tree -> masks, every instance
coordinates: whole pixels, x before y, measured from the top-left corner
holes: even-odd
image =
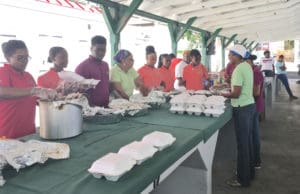
[[[200,48],[202,44],[202,39],[201,32],[196,32],[191,30],[187,30],[184,35],[183,38],[183,39],[187,39],[189,42],[188,48],[189,50],[192,49]]]

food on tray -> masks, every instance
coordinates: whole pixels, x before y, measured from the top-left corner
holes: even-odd
[[[76,93],[72,93],[59,100],[55,101],[53,101],[53,105],[58,108],[65,104],[74,104],[82,107],[82,110],[83,116],[87,117],[91,116],[95,116],[96,114],[101,115],[105,115],[114,114],[119,115],[117,114],[122,114],[124,111],[116,109],[112,109],[101,107],[96,107],[98,106],[93,107],[89,106],[89,104],[88,100],[84,95]]]
[[[123,99],[114,99],[109,103],[109,107],[116,110],[123,111],[124,114],[127,115],[133,116],[140,112],[149,108],[150,108],[150,106],[143,103],[133,102]]]
[[[196,90],[198,91],[193,91],[193,94],[204,95],[211,95],[211,92],[207,90]]]
[[[62,72],[58,72],[58,74],[61,80],[62,80],[57,88],[57,90],[60,94],[64,96],[69,94],[84,90],[87,90],[91,88],[95,88],[96,86],[100,81],[101,80],[90,79],[86,79],[83,77],[73,72],[69,71],[60,71]]]
[[[25,168],[26,166],[30,166],[36,163],[45,163],[49,158],[54,159],[64,159],[69,158],[70,153],[70,149],[67,144],[50,142],[43,142],[36,140],[30,140],[26,142],[22,142],[17,140],[12,140],[9,139],[5,140],[0,140],[0,186],[4,184],[3,176],[1,179],[1,171],[6,165],[10,165],[18,171],[22,168]]]
[[[147,95],[149,96],[142,96],[140,93],[132,95],[130,98],[131,103],[132,102],[143,103],[151,105],[160,105],[166,102],[166,93],[159,91],[153,90]]]
[[[215,85],[211,87],[210,86],[210,90],[212,94],[217,94],[218,96],[221,92],[222,93],[230,92],[231,89],[230,86],[226,83],[222,84]]]

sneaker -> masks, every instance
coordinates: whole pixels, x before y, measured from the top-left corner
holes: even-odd
[[[229,186],[234,187],[242,187],[241,183],[240,183],[236,180],[229,180],[226,182]]]
[[[254,166],[255,170],[257,170],[261,169],[261,165],[258,165]]]
[[[291,96],[290,99],[291,100],[295,100],[299,98],[295,96]]]

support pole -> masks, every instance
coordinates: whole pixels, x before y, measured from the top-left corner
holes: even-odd
[[[170,35],[172,44],[172,53],[177,54],[177,45],[179,41],[183,36],[185,32],[189,29],[197,18],[198,17],[191,17],[193,18],[189,18],[187,22],[183,27],[177,22],[169,22],[168,25]]]
[[[233,41],[235,41],[236,36],[237,38],[237,34],[233,34],[235,35],[232,35],[226,43],[224,43],[224,48],[228,47]]]
[[[226,68],[225,67],[225,41],[226,41],[225,37],[222,37],[221,40],[221,48],[222,62],[222,69]]]
[[[251,52],[259,46],[259,43],[258,43],[252,48],[248,50]]]
[[[206,47],[207,46],[218,36],[222,29],[223,28],[219,28],[215,30],[210,36],[206,43]]]
[[[120,34],[123,29],[126,25],[130,18],[133,14],[136,11],[143,1],[144,0],[132,0],[131,4],[127,7],[121,6],[121,4],[116,4],[115,6],[109,7],[107,5],[101,4],[101,0],[99,3],[101,8],[103,12],[103,16],[107,26],[110,33],[111,56],[111,62],[112,66],[114,63],[113,56],[115,55],[119,48],[120,40]]]
[[[207,47],[206,47],[208,39],[209,39],[210,35],[209,33],[203,32],[201,33],[202,39],[202,47],[201,52],[202,58],[202,62],[207,68],[209,72],[211,68],[210,67],[210,60],[208,59],[209,57],[207,55]]]
[[[244,45],[246,43],[247,39],[246,37],[244,40],[243,38],[243,41],[239,44]]]
[[[253,41],[245,48],[249,50],[254,43],[254,41]]]

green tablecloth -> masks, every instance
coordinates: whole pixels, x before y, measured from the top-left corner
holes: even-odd
[[[15,194],[31,194],[35,193],[60,194],[74,194],[78,193],[83,194],[116,194],[120,193],[129,194],[140,193],[144,188],[150,184],[165,170],[187,152],[203,140],[226,123],[229,118],[230,109],[218,119],[212,118],[184,116],[169,114],[165,109],[161,110],[156,110],[148,115],[143,117],[128,119],[117,124],[107,125],[102,125],[84,124],[84,133],[74,138],[57,141],[70,144],[71,150],[71,155],[70,159],[64,160],[50,160],[43,164],[39,164],[23,169],[17,174],[14,169],[4,169],[4,176],[7,181],[4,187],[0,188],[0,193]],[[135,166],[131,171],[127,173],[116,182],[111,182],[104,179],[96,179],[86,171],[91,166],[92,162],[109,152],[117,152],[119,148],[135,140],[140,140],[145,135],[156,130],[168,132],[177,138],[176,142],[170,147],[162,151],[155,154],[154,157],[148,160],[139,166]],[[40,139],[36,134],[23,139]],[[161,123],[156,123],[158,115]]]
[[[155,110],[151,110],[148,116],[142,117],[134,117],[129,120],[131,120],[140,123],[155,125],[166,126],[174,127],[185,128],[196,130],[203,132],[205,142],[209,139],[211,135],[215,133],[215,131],[221,128],[226,123],[231,119],[232,115],[232,111],[231,107],[227,107],[224,113],[220,117],[214,118],[213,117],[199,116],[185,114],[181,115],[179,114],[174,114],[169,111],[169,106],[164,105],[161,109]]]

